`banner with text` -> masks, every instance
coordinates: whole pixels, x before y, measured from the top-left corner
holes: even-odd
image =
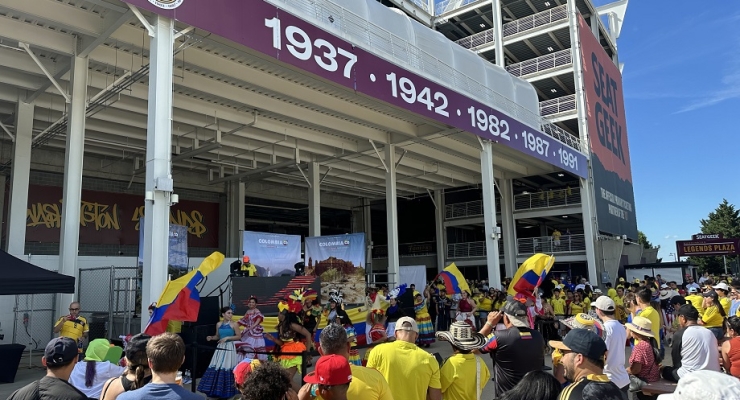
[[[617,235],[625,235],[633,240],[637,240],[637,226],[634,207],[634,197],[621,73],[594,35],[584,19],[579,15],[579,34],[581,45],[581,57],[583,72],[583,81],[586,97],[586,106],[596,207],[598,227],[601,232]]]
[[[243,231],[243,255],[249,256],[251,263],[256,266],[258,276],[264,277],[290,275],[295,275],[294,265],[301,261],[301,236],[248,231]]]
[[[80,231],[79,240],[80,244],[100,244],[135,245],[139,243],[140,218],[144,215],[144,195],[138,195],[82,190],[82,200],[80,206]],[[62,187],[52,186],[30,185],[28,196],[26,242],[59,243],[62,211]],[[190,247],[218,248],[219,244],[219,203],[181,200],[178,204],[170,208],[170,223],[187,227]]]
[[[734,238],[722,238],[721,235],[694,235],[697,236],[708,236],[711,238],[704,238],[681,241],[676,241],[676,244],[678,257],[697,256],[739,255],[740,246],[740,239]]]
[[[172,279],[176,279],[182,272],[187,272],[188,266],[188,228],[182,225],[170,224],[169,231],[168,265],[170,269],[175,269],[175,271],[169,270],[172,275]],[[138,266],[143,266],[144,254],[144,245],[145,241],[144,234],[144,224],[145,218],[141,217],[139,221],[141,228],[139,232]]]
[[[356,233],[346,235],[311,237],[305,237],[305,245],[306,275],[321,277],[322,295],[322,303],[328,302],[328,294],[332,289],[341,291],[345,303],[356,304],[364,302],[365,292],[365,272],[364,265],[366,257],[365,233]]]

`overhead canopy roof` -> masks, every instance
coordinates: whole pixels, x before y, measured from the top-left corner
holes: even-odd
[[[180,174],[199,175],[214,184],[230,179],[229,175],[249,173],[242,180],[265,180],[287,185],[307,187],[303,174],[307,162],[319,161],[323,179],[320,190],[358,197],[381,197],[385,195],[385,171],[378,148],[390,142],[398,147],[397,188],[399,196],[409,196],[437,189],[480,183],[480,146],[475,135],[370,98],[259,55],[240,45],[196,28],[179,38],[175,44],[173,132],[173,175],[176,183]],[[34,146],[64,150],[66,101],[19,42],[24,42],[49,73],[67,90],[71,55],[89,53],[89,81],[85,152],[118,160],[130,160],[136,179],[143,181],[143,161],[146,149],[149,38],[145,29],[123,2],[112,0],[3,0],[0,4],[0,120],[12,130],[14,109],[17,101],[35,101]],[[495,145],[494,167],[498,174],[504,171],[514,176],[527,176],[558,171],[555,167],[506,147]],[[177,30],[188,28],[178,23]]]
[[[75,285],[75,278],[44,269],[17,258],[0,249],[0,252],[0,291],[0,295],[32,294],[53,293],[74,293]]]

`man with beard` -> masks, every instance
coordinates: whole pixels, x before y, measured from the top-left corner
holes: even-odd
[[[605,342],[597,335],[590,330],[582,329],[572,329],[562,341],[549,341],[550,346],[559,349],[563,354],[561,362],[564,367],[566,379],[572,383],[562,391],[559,400],[627,400],[627,395],[604,374],[605,355],[607,350]]]

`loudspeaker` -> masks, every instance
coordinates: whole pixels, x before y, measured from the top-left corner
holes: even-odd
[[[207,342],[206,337],[215,334],[215,325],[219,322],[220,316],[220,299],[216,296],[210,297],[202,297],[197,321],[184,323],[180,335],[185,343],[186,347],[185,361],[180,370],[190,369],[193,380],[202,377],[210,362],[216,348],[217,342]],[[197,356],[195,362],[193,348],[197,343]]]

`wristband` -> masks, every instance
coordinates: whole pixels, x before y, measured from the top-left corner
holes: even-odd
[[[495,328],[495,326],[489,322],[487,321],[486,320],[485,326],[490,326],[493,331]]]

